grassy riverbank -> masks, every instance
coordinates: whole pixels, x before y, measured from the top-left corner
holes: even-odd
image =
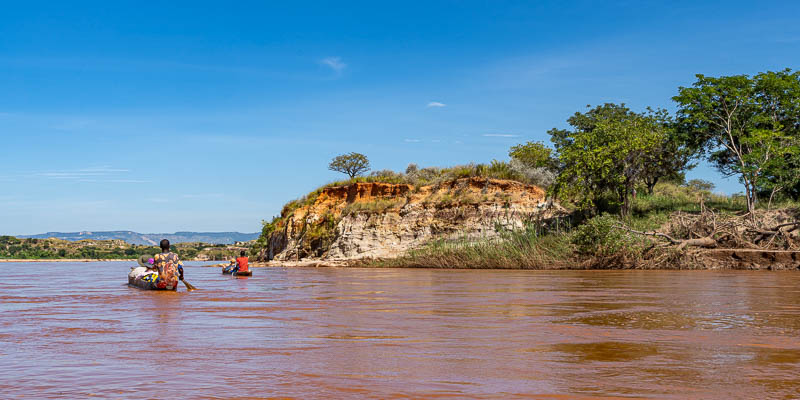
[[[503,231],[499,238],[438,240],[395,259],[365,260],[354,265],[374,267],[541,269],[630,268],[667,269],[703,269],[716,266],[714,256],[729,268],[761,268],[757,260],[750,259],[725,263],[724,257],[739,257],[719,251],[722,249],[768,253],[773,259],[775,253],[800,251],[800,227],[795,223],[800,213],[798,203],[786,202],[766,211],[766,205],[755,211],[755,216],[746,214],[746,200],[739,196],[724,196],[688,186],[668,183],[656,185],[653,194],[640,196],[633,201],[632,212],[624,218],[609,213],[578,221],[578,216],[571,224],[556,226],[552,224],[532,224],[521,230]],[[698,246],[685,244],[702,238],[710,239]]]

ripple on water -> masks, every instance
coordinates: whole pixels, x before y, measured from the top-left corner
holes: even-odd
[[[792,398],[800,395],[800,274],[625,271],[475,271],[264,268],[248,279],[231,279],[214,268],[186,267],[187,279],[200,290],[163,293],[144,291],[124,285],[128,263],[44,263],[32,268],[23,264],[3,265],[6,277],[0,288],[0,397],[61,398],[250,398],[277,397],[304,398],[705,398]]]

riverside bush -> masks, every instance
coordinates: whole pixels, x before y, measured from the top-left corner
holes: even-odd
[[[589,219],[575,229],[571,241],[581,253],[601,256],[614,254],[623,251],[628,251],[633,249],[634,241],[624,231],[614,227],[622,225],[618,217],[606,214]]]

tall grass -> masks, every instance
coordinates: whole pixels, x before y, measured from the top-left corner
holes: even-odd
[[[654,187],[654,193],[650,195],[640,194],[632,203],[632,210],[634,215],[643,216],[656,213],[680,211],[687,212],[701,212],[701,207],[712,208],[716,210],[732,212],[739,212],[747,209],[746,200],[741,196],[728,196],[684,185],[678,185],[671,183],[660,183]]]
[[[503,232],[499,237],[489,238],[464,238],[453,240],[437,240],[421,248],[410,251],[405,255],[398,258],[372,261],[368,262],[371,266],[392,267],[441,268],[511,269],[548,269],[569,267],[573,259],[573,248],[569,233],[549,233],[543,234],[533,227],[527,229]]]

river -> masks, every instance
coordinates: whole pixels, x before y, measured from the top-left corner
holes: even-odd
[[[4,278],[0,286],[0,397],[5,398],[303,398],[675,398],[800,398],[800,272],[626,271],[521,271],[301,268],[255,269],[253,278],[222,276],[216,268],[187,266],[185,279],[200,289],[192,292],[148,292],[125,285],[130,263],[0,263]]]

